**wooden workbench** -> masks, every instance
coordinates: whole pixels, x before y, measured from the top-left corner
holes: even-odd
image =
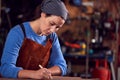
[[[79,77],[65,77],[57,76],[53,76],[53,79],[51,80],[100,80],[98,79],[83,79]],[[0,78],[0,80],[34,80],[32,79],[17,79],[5,78]]]

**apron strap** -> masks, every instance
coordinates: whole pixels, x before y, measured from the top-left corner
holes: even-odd
[[[24,37],[26,37],[25,29],[23,24],[20,24],[20,26],[24,34]],[[50,35],[48,35],[46,40],[50,39]]]
[[[20,26],[24,34],[24,37],[26,37],[25,29],[23,24],[20,24]]]

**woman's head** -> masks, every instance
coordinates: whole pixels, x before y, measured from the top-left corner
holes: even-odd
[[[41,13],[42,12],[43,12],[50,15],[60,16],[61,17],[65,20],[67,19],[68,15],[68,11],[65,6],[63,2],[60,0],[43,0],[42,4],[40,5],[38,5],[37,9],[36,7],[35,18],[33,19],[39,18]]]
[[[44,0],[41,5],[41,11],[47,14],[49,14],[59,16],[63,18],[65,21],[67,19],[68,13],[68,12],[64,4],[61,0]]]
[[[40,23],[40,31],[42,35],[48,35],[59,30],[63,25],[65,22],[65,20],[59,16],[53,15],[49,15],[43,12],[42,11],[41,16],[40,20],[41,18]]]
[[[68,12],[64,4],[61,0],[44,0],[40,6],[38,7],[37,8],[37,13],[36,11],[37,15],[37,18],[40,18],[40,29],[39,29],[42,35],[48,35],[54,32],[55,32],[60,28],[61,28],[68,16]]]

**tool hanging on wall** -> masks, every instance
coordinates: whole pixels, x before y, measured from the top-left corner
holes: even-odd
[[[12,26],[11,20],[9,15],[10,9],[10,8],[4,6],[0,9],[4,11],[7,18],[7,19],[9,26],[9,30]]]

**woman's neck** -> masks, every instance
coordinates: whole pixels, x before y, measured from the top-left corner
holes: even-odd
[[[41,35],[40,26],[40,19],[36,19],[36,20],[30,22],[30,25],[33,30],[36,34]]]

